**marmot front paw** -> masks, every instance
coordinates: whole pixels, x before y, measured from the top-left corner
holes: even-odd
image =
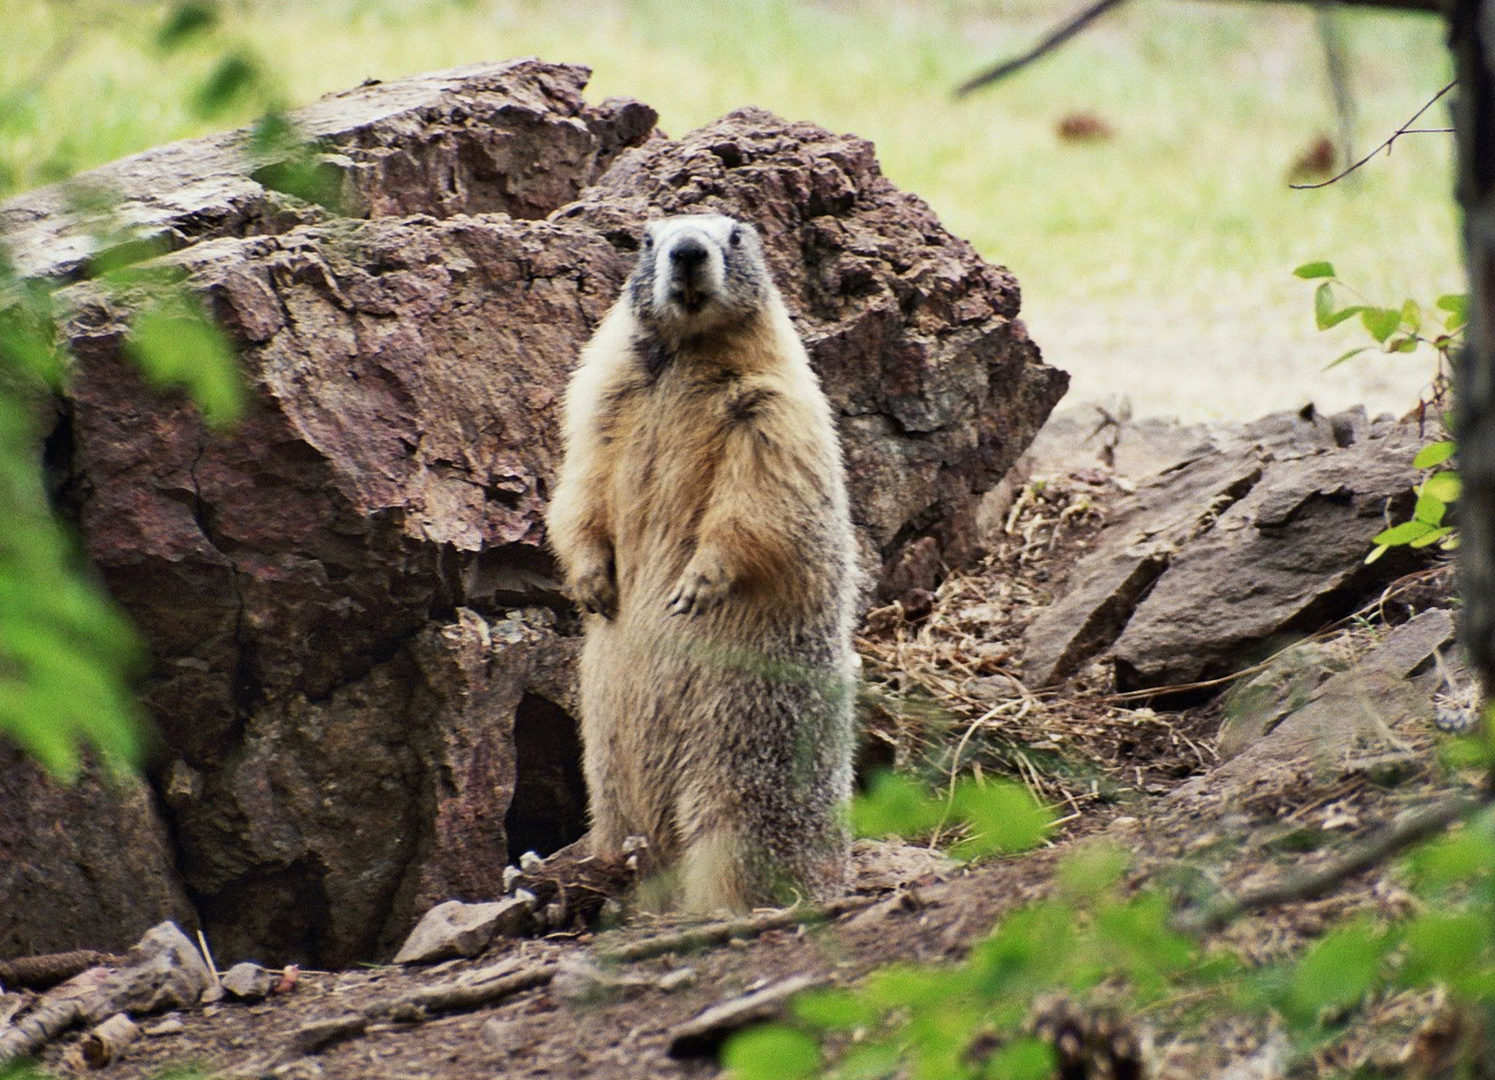
[[[615,580],[610,568],[602,567],[579,574],[570,589],[571,597],[582,610],[611,619],[616,615],[618,595]]]
[[[704,562],[692,561],[682,574],[666,602],[672,615],[698,615],[709,611],[721,604],[730,589],[730,582],[724,568],[717,562]]]

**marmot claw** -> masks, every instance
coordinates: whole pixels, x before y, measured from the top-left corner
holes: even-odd
[[[688,567],[681,577],[677,585],[666,602],[672,615],[698,615],[710,611],[722,603],[729,589],[729,583],[724,574],[694,570]]]
[[[596,569],[580,575],[571,588],[572,599],[586,612],[596,614],[608,619],[615,617],[617,605],[617,589],[611,573],[608,569]]]

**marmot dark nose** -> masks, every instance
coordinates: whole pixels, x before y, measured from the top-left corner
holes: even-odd
[[[683,272],[690,273],[699,268],[705,261],[708,255],[708,249],[697,239],[687,236],[678,241],[670,250],[670,259],[672,266]]]

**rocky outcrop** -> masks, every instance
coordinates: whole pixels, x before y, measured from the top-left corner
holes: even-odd
[[[1135,492],[1117,503],[1089,553],[1075,565],[1055,602],[1031,621],[1023,637],[1023,676],[1036,686],[1057,684],[1083,664],[1104,655],[1114,663],[1117,687],[1123,690],[1183,688],[1240,671],[1283,644],[1348,613],[1426,552],[1395,551],[1372,566],[1364,563],[1372,535],[1409,512],[1418,472],[1410,462],[1427,437],[1414,422],[1368,421],[1359,410],[1333,417],[1317,416],[1311,408],[1300,414],[1282,413],[1205,438],[1187,458],[1140,482]]]
[[[0,910],[0,956],[52,953],[87,948],[118,952],[128,948],[155,923],[170,918],[191,926],[193,911],[174,872],[174,852],[150,788],[135,777],[88,766],[74,785],[59,785],[13,747],[0,743]]]
[[[157,661],[144,693],[163,745],[155,775],[182,876],[219,958],[339,964],[390,951],[431,903],[500,896],[503,865],[526,847],[559,848],[585,827],[572,688],[576,625],[554,582],[541,522],[559,451],[554,410],[575,356],[625,278],[647,215],[689,209],[735,212],[760,224],[774,270],[839,414],[868,564],[927,567],[912,586],[970,555],[976,502],[1025,446],[1064,387],[1064,375],[1041,364],[1019,321],[1017,283],[943,230],[927,207],[880,176],[870,143],[746,109],[675,142],[653,131],[653,111],[633,102],[584,103],[585,69],[524,61],[419,77],[335,95],[297,116],[343,184],[344,218],[264,187],[266,162],[246,160],[234,135],[175,145],[99,170],[84,181],[119,195],[113,216],[163,243],[239,346],[253,408],[234,433],[210,433],[189,404],[152,393],[122,356],[132,303],[85,280],[64,291],[77,373],[48,446],[61,506],[75,519],[104,581],[140,625]],[[17,264],[31,272],[78,277],[106,235],[62,211],[63,194],[43,190],[0,209]]]

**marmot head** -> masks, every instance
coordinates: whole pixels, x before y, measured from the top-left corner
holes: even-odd
[[[627,286],[636,317],[667,337],[683,338],[744,322],[762,311],[772,289],[758,234],[752,226],[723,215],[682,215],[648,222],[639,258]]]

